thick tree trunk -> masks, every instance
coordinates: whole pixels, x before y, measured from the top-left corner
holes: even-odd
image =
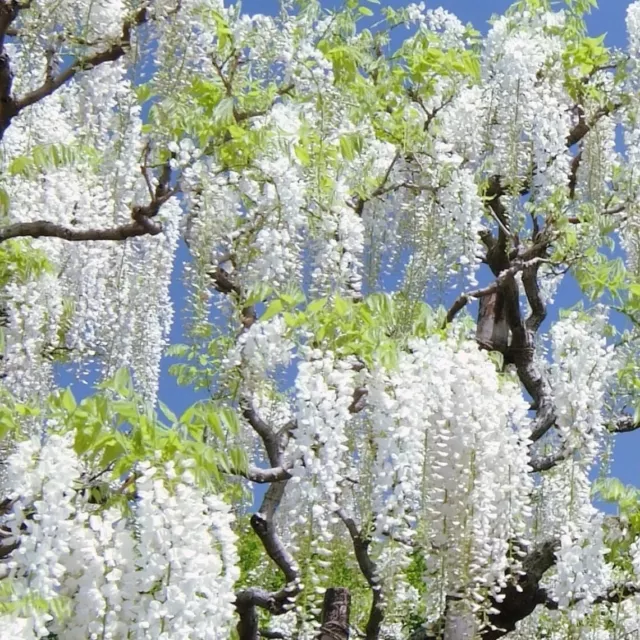
[[[468,602],[459,597],[452,596],[448,597],[445,615],[445,624],[443,640],[471,640],[475,639],[476,625],[475,617],[471,611]]]
[[[350,591],[346,588],[330,588],[325,592],[322,617],[322,623],[317,640],[348,640],[349,636],[350,598]]]
[[[499,291],[483,297],[479,299],[478,323],[477,321],[476,339],[479,345],[483,348],[492,351],[498,351],[504,353],[508,347],[509,327],[504,307],[503,294]]]
[[[240,640],[259,640],[259,622],[256,607],[248,598],[239,597],[236,601],[236,609],[239,615],[239,620],[236,627],[237,633]]]

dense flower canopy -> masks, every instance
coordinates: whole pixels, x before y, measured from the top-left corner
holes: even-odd
[[[566,639],[640,638],[640,491],[607,477],[612,438],[639,428],[640,216],[640,0],[628,5],[626,50],[609,49],[586,30],[583,18],[594,0],[520,0],[482,34],[441,8],[383,8],[376,0],[350,0],[329,12],[316,0],[283,0],[277,17],[243,14],[240,5],[220,0],[0,0],[0,468],[0,628],[12,638],[172,639],[347,638],[345,624],[367,640]],[[158,395],[161,364],[169,346],[177,381],[206,396],[177,417]],[[185,344],[170,346],[178,254],[185,254]],[[347,586],[352,604],[348,620],[331,618],[329,593]],[[564,310],[556,290],[564,278],[576,281],[584,298],[579,306]],[[60,371],[97,386],[80,400],[59,386]],[[603,500],[617,504],[615,517],[601,509]]]

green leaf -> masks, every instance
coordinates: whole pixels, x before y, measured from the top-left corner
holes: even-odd
[[[228,407],[224,407],[221,411],[221,416],[230,434],[237,435],[240,431],[240,423],[237,416],[235,411]]]
[[[294,328],[300,326],[305,322],[306,318],[305,314],[299,313],[284,312],[283,315],[284,320],[287,327]]]
[[[82,159],[94,162],[100,158],[97,152],[93,147],[82,145],[46,144],[34,146],[29,155],[18,156],[9,164],[8,171],[10,175],[21,175],[27,177],[33,177],[48,169],[70,165]]]
[[[135,425],[140,420],[140,415],[137,407],[134,402],[125,400],[117,400],[112,402],[112,407],[116,414],[127,422]]]
[[[221,441],[225,441],[225,434],[219,417],[215,410],[209,409],[205,414],[205,422],[207,426],[210,430],[213,436],[217,439]]]
[[[339,142],[341,153],[344,158],[348,160],[353,160],[355,157],[355,152],[349,136],[340,136]]]
[[[104,448],[104,452],[101,461],[101,466],[105,467],[109,465],[116,460],[126,452],[121,445],[113,437],[108,444]]]
[[[373,11],[367,7],[361,6],[358,9],[359,13],[363,15],[368,17],[373,16]]]
[[[200,404],[196,403],[185,410],[181,416],[179,422],[182,424],[190,424],[198,414],[199,405]]]
[[[233,124],[228,127],[228,130],[232,138],[236,139],[243,138],[247,132],[246,130],[236,124]]]
[[[310,156],[305,146],[301,145],[302,144],[298,144],[294,146],[294,152],[296,156],[303,166],[307,166],[310,164],[311,160]]]
[[[229,125],[235,123],[234,109],[235,101],[234,97],[225,97],[218,103],[213,112],[213,117],[216,122]]]
[[[7,215],[9,211],[10,205],[10,199],[8,193],[4,189],[0,188],[0,215]]]
[[[346,300],[338,296],[334,300],[334,307],[335,311],[338,316],[343,316],[347,314],[349,310],[349,306]]]
[[[164,403],[158,399],[158,405],[163,415],[173,424],[177,423],[178,421],[177,415]]]
[[[66,388],[61,397],[61,404],[62,408],[69,413],[73,413],[75,410],[77,405],[73,394],[69,388]]]
[[[211,14],[214,20],[216,28],[216,32],[219,42],[219,49],[223,49],[232,42],[232,37],[233,33],[222,14],[217,11],[212,11]]]
[[[8,171],[10,175],[22,175],[27,173],[27,168],[30,168],[32,166],[31,161],[28,157],[24,156],[19,156],[13,160],[9,166]]]
[[[188,353],[190,349],[189,345],[181,344],[177,344],[169,347],[167,351],[168,355],[178,357],[185,357]]]
[[[290,309],[294,308],[305,301],[305,297],[303,292],[298,289],[294,288],[288,292],[280,294],[280,298],[283,302],[286,307]]]
[[[283,301],[279,298],[270,303],[265,312],[261,315],[260,320],[262,322],[266,322],[282,311],[284,307]]]
[[[244,305],[247,306],[253,305],[257,303],[265,301],[273,291],[272,287],[271,287],[265,283],[259,283],[256,287],[251,289],[248,293],[247,297],[244,302]]]
[[[501,371],[504,369],[504,354],[500,352],[496,351],[489,351],[488,356],[495,365],[498,370]]]
[[[113,378],[113,387],[116,392],[123,396],[129,396],[131,389],[131,381],[130,374],[128,369],[123,367],[118,370]]]
[[[306,310],[308,314],[313,314],[318,312],[322,310],[326,306],[327,302],[327,298],[326,297],[322,298],[319,298],[313,301],[308,305]]]
[[[142,104],[148,100],[154,95],[153,91],[153,87],[151,83],[145,83],[135,87],[135,93],[138,101]]]
[[[7,433],[13,432],[17,429],[17,425],[15,421],[11,411],[6,407],[0,407],[0,439],[5,437]]]
[[[239,471],[246,470],[247,466],[247,461],[245,452],[241,449],[237,448],[232,448],[229,453],[230,460],[235,471]]]

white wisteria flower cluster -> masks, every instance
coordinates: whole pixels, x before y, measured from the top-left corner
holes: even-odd
[[[404,534],[417,543],[431,548],[427,570],[431,578],[444,586],[431,592],[438,615],[445,603],[435,595],[443,592],[463,575],[478,589],[503,582],[508,563],[510,541],[525,535],[531,512],[529,497],[532,480],[527,468],[528,425],[526,404],[513,381],[500,379],[492,362],[472,342],[457,343],[457,337],[446,340],[435,338],[410,342],[409,353],[401,355],[397,371],[376,373],[369,389],[372,428],[377,454],[371,473],[375,522],[378,535]]]
[[[282,0],[277,15],[245,15],[240,2],[217,0],[0,0],[0,470],[7,469],[0,502],[0,633],[19,638],[182,640],[275,637],[309,640],[355,629],[370,640],[388,638],[618,639],[640,633],[640,492],[593,478],[608,473],[611,434],[639,429],[640,253],[640,0],[629,3],[625,50],[588,35],[585,18],[592,0],[519,0],[481,34],[445,10],[419,1],[391,7],[352,0],[329,12],[321,0]],[[159,402],[158,393],[176,310],[184,333],[169,370],[203,397],[178,415],[173,411],[189,394]],[[352,620],[324,625],[325,594],[346,584],[352,595]],[[67,379],[98,384],[96,395],[77,399],[57,387]],[[568,281],[578,283],[585,304],[559,314]],[[597,497],[611,498],[619,512],[606,518]]]
[[[141,462],[135,476],[136,495],[132,504],[102,509],[90,504],[83,489],[83,464],[75,454],[68,437],[50,435],[43,443],[35,437],[18,445],[8,464],[11,507],[2,524],[18,545],[4,567],[5,577],[10,582],[17,613],[5,618],[6,624],[20,631],[14,638],[43,638],[53,632],[64,638],[172,638],[221,640],[227,637],[233,616],[233,586],[239,576],[236,537],[232,529],[233,517],[227,505],[214,495],[205,495],[196,485],[188,464],[169,463],[160,468]]]

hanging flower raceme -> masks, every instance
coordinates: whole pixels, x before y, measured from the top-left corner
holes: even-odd
[[[288,328],[282,316],[278,316],[266,322],[256,322],[247,331],[242,333],[228,357],[228,366],[241,366],[244,380],[248,389],[252,389],[257,384],[266,380],[270,374],[279,367],[286,367],[291,361],[293,343],[287,336]]]
[[[160,358],[172,323],[172,305],[168,290],[178,240],[180,207],[175,200],[165,203],[154,222],[164,225],[161,235],[133,238],[126,242],[69,242],[52,238],[30,240],[30,250],[40,250],[47,260],[44,274],[33,273],[27,281],[15,283],[16,293],[8,298],[9,329],[6,339],[8,352],[5,364],[13,392],[23,396],[50,391],[53,380],[47,373],[47,360],[62,358],[79,366],[81,376],[88,362],[95,360],[106,377],[124,365],[131,366],[136,380],[149,400],[154,400],[158,386]],[[122,60],[95,68],[91,76],[82,76],[17,117],[3,137],[9,151],[4,157],[3,186],[10,199],[9,222],[45,221],[79,231],[103,229],[131,223],[133,206],[148,204],[150,194],[141,173],[143,150],[141,110]],[[15,60],[18,75],[32,63],[18,55]],[[30,309],[29,299],[42,298],[41,315]],[[39,162],[52,165],[43,173],[36,171]]]
[[[623,131],[625,147],[626,165],[625,174],[629,205],[623,230],[621,234],[623,245],[627,253],[630,266],[637,274],[640,269],[640,129],[636,126],[640,113],[640,99],[637,94],[640,86],[640,65],[638,61],[640,53],[640,2],[636,2],[630,4],[627,10],[627,18],[626,22],[630,53],[630,73],[627,81],[630,94],[630,100],[624,115],[624,127]]]
[[[415,199],[411,198],[410,192],[406,193],[405,209],[416,208],[413,217],[414,229],[418,240],[411,264],[407,269],[407,280],[419,282],[418,297],[426,289],[430,278],[447,279],[459,271],[466,275],[472,287],[476,284],[475,274],[479,264],[479,232],[482,227],[483,206],[472,173],[462,167],[458,168],[459,158],[453,158],[449,145],[443,144],[438,158],[431,168],[431,172],[420,178],[437,185],[447,171],[452,173],[451,179],[446,181],[444,186],[425,190]]]
[[[499,376],[491,361],[474,343],[434,337],[410,342],[409,352],[400,354],[397,370],[378,370],[369,386],[368,402],[377,458],[371,473],[374,492],[373,510],[378,534],[413,538],[425,551],[429,580],[441,584],[441,594],[466,584],[476,589],[488,588],[503,581],[508,565],[515,560],[510,557],[510,542],[525,535],[527,521],[530,515],[529,494],[532,484],[528,469],[528,430],[527,407],[515,383]],[[441,614],[444,601],[432,602],[434,619]],[[439,589],[430,589],[430,595],[439,593]]]
[[[534,537],[545,540],[551,535],[559,535],[561,542],[557,555],[556,573],[549,577],[549,587],[561,608],[571,608],[575,617],[587,613],[589,604],[605,590],[611,581],[611,568],[607,563],[605,557],[608,550],[603,535],[602,516],[592,504],[591,487],[589,472],[602,446],[605,429],[603,415],[607,386],[616,369],[614,353],[603,336],[607,323],[607,316],[597,309],[591,316],[574,312],[554,325],[551,331],[553,360],[549,377],[553,388],[557,430],[561,441],[553,446],[561,448],[567,458],[543,476],[536,490],[536,512],[534,522]]]
[[[565,14],[530,10],[519,13],[517,26],[514,17],[503,17],[495,21],[488,34],[484,55],[484,64],[486,100],[490,106],[489,120],[486,132],[492,146],[490,175],[499,174],[515,184],[520,180],[528,179],[531,165],[539,170],[533,177],[534,185],[545,194],[551,194],[555,189],[566,185],[570,159],[565,140],[571,127],[570,108],[573,102],[564,89],[561,55],[565,45],[559,33],[564,23]]]
[[[310,350],[305,361],[300,364],[296,380],[297,422],[295,437],[288,448],[287,455],[294,465],[291,471],[294,483],[301,482],[306,484],[307,499],[328,513],[334,511],[338,506],[336,502],[341,492],[340,486],[344,479],[342,474],[347,464],[345,458],[349,453],[345,426],[352,416],[350,409],[354,397],[356,374],[353,360],[339,360],[333,352],[317,350]]]
[[[637,58],[640,54],[640,3],[636,0],[628,5],[626,19],[626,25],[629,42],[630,55]]]
[[[587,464],[592,462],[600,446],[605,427],[603,423],[603,410],[607,386],[616,370],[613,347],[608,345],[603,334],[608,322],[607,317],[601,310],[590,317],[574,313],[554,324],[551,332],[553,359],[551,370],[551,384],[553,389],[558,431],[566,447],[578,450]]]
[[[219,640],[227,637],[234,612],[234,583],[239,578],[234,534],[231,529],[232,517],[227,506],[215,496],[206,496],[196,487],[193,474],[187,469],[178,477],[176,466],[169,462],[164,470],[165,479],[160,477],[159,470],[149,465],[141,465],[141,477],[136,482],[138,500],[134,512],[138,540],[137,577],[141,596],[135,603],[137,610],[130,621],[135,637],[182,638],[204,638]]]
[[[611,583],[612,570],[605,560],[608,549],[603,539],[602,515],[593,513],[589,528],[583,529],[577,539],[575,534],[566,533],[561,536],[560,547],[556,553],[557,559],[556,575],[552,581],[552,592],[560,608],[571,608],[571,615],[576,619],[588,613],[590,603],[606,591]]]

